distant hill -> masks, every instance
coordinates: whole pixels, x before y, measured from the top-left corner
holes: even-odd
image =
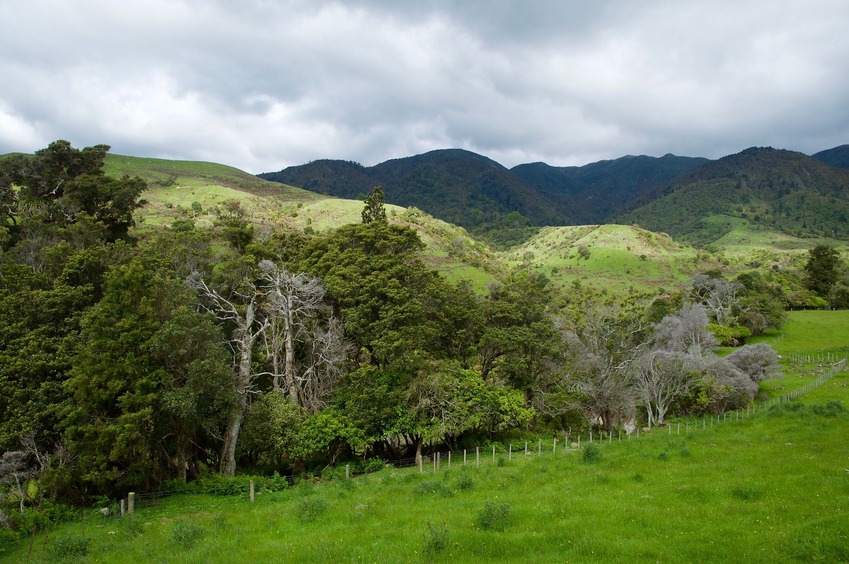
[[[708,162],[706,158],[680,157],[668,154],[659,158],[647,156],[626,156],[618,159],[601,161],[578,167],[555,167],[542,163],[523,164],[510,169],[515,175],[547,196],[567,196],[572,216],[581,224],[603,223],[612,217],[633,207],[633,203],[646,193]]]
[[[839,168],[849,169],[849,145],[844,145],[822,151],[811,156],[831,166]]]
[[[458,149],[434,150],[421,155],[390,160],[371,167],[366,167],[347,161],[321,160],[271,173],[260,174],[260,178],[296,186],[319,193],[346,198],[357,198],[369,193],[376,185],[382,186],[387,203],[408,207],[416,207],[446,221],[471,229],[494,225],[510,214],[518,212],[531,225],[573,224],[575,220],[567,211],[569,207],[566,199],[557,195],[544,195],[493,160],[475,153]]]
[[[849,172],[829,166],[819,160],[797,152],[767,148],[751,148],[742,152],[710,162],[684,175],[665,187],[643,196],[644,205],[616,218],[619,223],[635,223],[653,231],[665,232],[678,239],[697,244],[711,243],[728,233],[739,219],[746,220],[752,228],[778,231],[798,237],[818,237],[849,238]]]

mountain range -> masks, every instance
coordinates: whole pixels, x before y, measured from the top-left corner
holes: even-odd
[[[849,238],[849,145],[844,145],[809,156],[798,152],[768,148],[752,148],[716,160],[667,154],[661,157],[629,156],[578,166],[558,167],[539,162],[519,165],[509,169],[484,156],[462,149],[445,149],[387,161],[368,168],[350,161],[320,160],[257,176],[261,178],[336,197],[361,198],[379,185],[383,188],[387,203],[416,208],[480,234],[497,227],[503,231],[506,222],[515,227],[617,223],[634,224],[697,244],[707,244],[725,234],[736,221],[797,236]]]

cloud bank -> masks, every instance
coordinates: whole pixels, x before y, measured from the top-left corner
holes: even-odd
[[[484,154],[507,166],[535,161],[568,166],[630,154],[705,156],[715,158],[760,144],[810,153],[849,142],[849,3],[839,0],[780,1],[670,0],[576,2],[491,0],[391,2],[136,0],[108,1],[11,0],[0,5],[0,153],[36,150],[61,137],[78,146],[106,143],[118,154],[220,162],[258,173],[321,158],[353,159],[366,165],[439,148],[460,147]]]

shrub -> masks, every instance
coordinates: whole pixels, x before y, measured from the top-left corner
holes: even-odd
[[[599,447],[595,444],[591,444],[586,446],[583,450],[582,457],[583,462],[588,463],[595,463],[601,459],[601,452]]]
[[[89,539],[86,537],[59,537],[53,541],[50,551],[53,557],[58,560],[62,559],[77,560],[86,557],[89,551]]]
[[[186,520],[182,520],[175,523],[171,533],[171,541],[182,548],[186,549],[190,548],[200,540],[204,536],[205,530],[203,526],[192,521]]]
[[[732,488],[731,492],[732,496],[742,501],[753,501],[762,497],[762,492],[753,486],[747,484],[745,485],[740,485]]]
[[[451,491],[445,483],[439,480],[433,479],[431,480],[425,480],[418,483],[414,489],[415,492],[419,494],[438,494],[444,497],[448,497],[452,495]]]
[[[510,508],[509,504],[502,502],[498,503],[494,502],[486,502],[484,506],[479,512],[477,518],[477,523],[480,528],[486,530],[493,530],[500,531],[507,527],[510,523]]]
[[[327,510],[327,502],[320,497],[310,496],[302,500],[298,506],[297,511],[298,518],[302,523],[306,523],[314,521]]]
[[[659,453],[657,457],[659,461],[668,461],[670,457],[669,458],[669,454],[665,451],[663,451]]]
[[[463,472],[458,477],[456,483],[458,490],[463,491],[469,490],[473,489],[474,485],[474,481],[469,473]]]
[[[423,551],[425,555],[437,555],[443,553],[448,544],[448,532],[446,524],[444,522],[439,525],[434,525],[428,521],[424,534],[424,546]]]

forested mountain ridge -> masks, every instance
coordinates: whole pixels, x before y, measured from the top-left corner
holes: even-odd
[[[321,160],[271,173],[259,174],[261,178],[304,188],[319,193],[350,199],[362,197],[379,184],[383,189],[387,203],[417,207],[439,218],[471,230],[486,225],[492,225],[512,212],[517,212],[534,225],[570,224],[574,221],[565,210],[569,208],[561,198],[544,195],[518,178],[501,165],[486,157],[460,149],[435,150],[421,155],[390,160],[368,168],[348,161]]]
[[[258,176],[317,192],[344,198],[362,197],[376,185],[383,185],[388,202],[403,206],[415,206],[443,220],[462,226],[481,236],[514,228],[528,236],[533,233],[522,226],[579,225],[629,221],[699,244],[709,243],[727,231],[727,226],[717,228],[716,221],[702,222],[714,215],[749,220],[754,228],[767,228],[802,237],[841,237],[845,235],[842,197],[848,192],[849,180],[841,168],[847,161],[847,145],[808,156],[793,151],[753,148],[714,161],[698,157],[683,157],[667,154],[662,157],[630,156],[573,167],[555,167],[541,162],[518,165],[509,170],[486,157],[462,149],[440,150],[365,167],[348,161],[322,160]],[[664,203],[644,213],[635,210],[662,198]],[[516,237],[502,238],[513,245]],[[684,189],[677,198],[667,197]]]
[[[583,224],[603,223],[632,206],[634,201],[649,191],[674,179],[708,162],[706,158],[682,157],[669,154],[659,158],[647,156],[626,156],[618,159],[601,161],[578,167],[553,167],[544,163],[535,163],[519,165],[511,169],[514,174],[546,195],[555,196],[568,196],[569,205],[575,217]]]
[[[812,155],[815,158],[831,166],[839,168],[849,169],[849,144],[847,144],[819,152]]]
[[[799,237],[829,237],[843,239],[849,238],[849,171],[836,168],[801,153],[770,148],[751,148],[706,164],[680,177],[670,184],[644,196],[644,205],[618,217],[617,222],[638,224],[653,231],[667,232],[674,237],[696,244],[706,244],[718,239],[731,229],[731,220],[745,220],[752,228],[773,230]]]

